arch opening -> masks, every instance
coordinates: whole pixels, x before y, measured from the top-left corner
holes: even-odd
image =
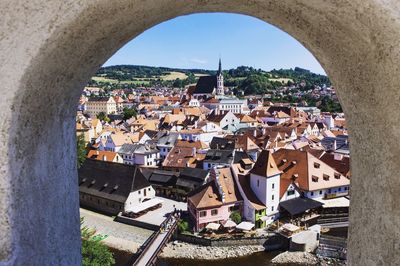
[[[397,114],[389,117],[377,112],[373,116],[369,110],[376,111],[378,105],[390,113],[398,94],[396,78],[381,80],[376,77],[385,73],[398,73],[395,63],[399,54],[394,45],[400,24],[394,14],[389,12],[387,6],[398,8],[398,3],[392,2],[386,6],[371,2],[338,4],[330,2],[308,4],[304,1],[299,1],[294,4],[289,1],[255,1],[249,4],[242,1],[176,3],[168,0],[163,3],[150,1],[136,5],[128,1],[112,6],[105,1],[100,1],[96,7],[88,3],[71,6],[53,4],[43,9],[48,17],[35,24],[23,23],[14,27],[22,33],[14,38],[22,43],[12,46],[7,39],[4,43],[22,52],[16,65],[5,72],[11,78],[3,83],[15,89],[4,92],[4,104],[7,110],[4,114],[5,152],[6,169],[1,177],[1,184],[7,191],[0,196],[0,200],[13,208],[2,209],[1,231],[4,235],[1,252],[1,261],[22,262],[29,256],[39,262],[56,262],[67,265],[80,264],[78,230],[79,224],[76,178],[62,179],[66,176],[75,177],[74,132],[74,105],[85,82],[110,55],[127,41],[151,25],[179,15],[197,12],[226,11],[254,16],[278,26],[297,38],[319,59],[336,86],[345,111],[348,116],[351,135],[353,159],[352,163],[353,185],[351,222],[354,226],[350,230],[350,263],[390,263],[398,261],[395,251],[399,245],[396,236],[381,229],[390,227],[390,223],[399,224],[399,213],[394,208],[398,200],[394,197],[397,181],[393,175],[399,167],[396,163],[397,146],[393,141],[382,142],[378,137],[381,129],[396,137],[399,133],[391,126],[399,120]],[[32,32],[32,41],[21,42],[24,32],[37,27],[39,23],[52,25],[44,35],[41,30]],[[381,193],[390,192],[384,200],[371,197],[375,188]],[[368,121],[375,128],[364,132],[358,129]],[[368,140],[382,148],[374,150],[364,143]],[[63,19],[51,21],[59,12],[67,12]],[[381,18],[376,25],[371,26],[370,18]],[[55,254],[52,258],[39,257],[34,254]],[[362,176],[368,176],[369,186],[362,182]],[[61,235],[65,237],[50,239],[48,234]],[[34,238],[37,242],[34,251],[30,248]],[[383,164],[377,164],[375,158],[382,158]],[[371,248],[368,240],[374,240],[376,244]],[[379,183],[373,176],[380,176],[383,181]],[[332,16],[332,11],[341,11],[339,15]],[[36,208],[45,202],[47,208]],[[40,241],[34,236],[47,236]],[[371,62],[361,69],[362,62]],[[362,8],[368,5],[372,8],[366,10]],[[35,10],[29,4],[27,10]],[[380,68],[369,66],[379,64]],[[105,18],[98,22],[100,16]]]
[[[176,83],[174,82],[162,81],[158,81],[159,78],[165,74],[160,74],[155,71],[159,70],[163,68],[157,69],[159,68],[148,67],[146,66],[149,59],[148,57],[153,58],[161,55],[157,54],[153,54],[152,52],[164,49],[164,51],[169,53],[173,53],[176,51],[171,51],[171,49],[174,49],[174,46],[179,43],[178,51],[180,49],[179,47],[186,46],[190,46],[190,45],[188,41],[188,43],[181,43],[183,39],[188,38],[188,36],[182,37],[182,39],[177,40],[174,39],[176,38],[165,38],[165,35],[170,33],[172,32],[171,28],[175,28],[180,26],[179,23],[184,24],[186,29],[186,24],[191,22],[194,23],[189,17],[186,17],[186,19],[182,18],[180,18],[177,23],[177,20],[172,20],[166,23],[172,24],[175,26],[170,26],[168,27],[164,25],[161,27],[158,25],[153,28],[154,32],[156,32],[161,36],[163,36],[158,39],[154,39],[154,33],[143,33],[143,36],[141,35],[137,37],[140,39],[140,43],[146,42],[144,40],[149,39],[153,42],[160,42],[160,39],[165,42],[167,43],[171,41],[170,39],[173,39],[176,43],[170,46],[166,46],[161,48],[156,46],[156,47],[154,47],[149,51],[145,52],[143,48],[141,49],[136,49],[140,51],[138,51],[133,54],[129,54],[129,51],[135,50],[132,48],[133,44],[131,42],[122,48],[121,49],[118,53],[111,58],[116,57],[120,60],[123,60],[120,58],[122,58],[121,54],[122,54],[126,57],[131,58],[135,58],[135,62],[133,62],[137,65],[141,65],[143,69],[144,68],[148,70],[144,71],[140,71],[140,69],[138,69],[138,66],[130,66],[130,63],[132,63],[132,60],[119,61],[115,64],[115,60],[111,59],[111,62],[114,62],[112,63],[108,63],[109,67],[104,68],[104,67],[99,70],[96,74],[96,75],[92,80],[88,86],[90,86],[87,88],[85,88],[86,95],[87,97],[80,98],[85,101],[90,100],[90,96],[94,96],[98,95],[97,90],[96,88],[92,88],[95,89],[91,92],[94,94],[90,95],[91,88],[90,87],[98,87],[103,88],[106,93],[100,95],[105,96],[112,96],[114,95],[113,99],[116,101],[126,97],[126,95],[134,97],[132,96],[134,95],[128,95],[129,92],[133,93],[137,93],[135,98],[137,99],[137,98],[141,97],[140,101],[136,100],[136,102],[132,103],[133,104],[137,107],[138,107],[139,103],[142,103],[139,108],[145,108],[146,104],[149,106],[156,103],[152,102],[154,101],[153,97],[154,95],[154,98],[172,96],[169,92],[173,90],[174,86],[181,86],[181,87],[176,88],[179,90],[173,95],[180,97],[179,101],[184,104],[182,109],[184,109],[187,107],[184,103],[185,99],[190,96],[188,96],[184,91],[184,87],[183,89],[182,85],[173,85]],[[122,156],[121,161],[122,162],[126,164],[138,164],[142,167],[150,166],[144,161],[146,160],[137,160],[141,162],[133,162],[134,155],[132,154],[123,154],[125,153],[121,151],[124,150],[124,147],[120,148],[117,153],[116,151],[117,147],[109,146],[106,143],[106,147],[97,148],[100,149],[99,155],[92,155],[96,152],[94,151],[90,151],[91,156],[88,157],[96,157],[98,161],[99,160],[105,160],[101,158],[107,155],[107,158],[108,162],[111,157],[113,152],[116,152],[116,153],[121,155]],[[233,67],[225,67],[225,64],[227,58],[228,60],[230,56],[227,52],[220,48],[217,48],[212,50],[217,50],[219,49],[223,51],[225,56],[222,58],[226,60],[222,60],[223,64],[222,65],[224,66],[223,69],[231,69],[229,70],[225,70],[223,71],[225,76],[223,81],[227,88],[226,89],[224,93],[225,95],[224,97],[233,93],[232,88],[228,88],[233,86],[232,80],[235,80],[230,76],[234,75],[235,77],[235,69],[237,73],[238,72],[239,72],[237,68]],[[182,198],[186,198],[186,195],[180,195],[183,193],[179,193],[179,191],[172,189],[168,187],[162,187],[158,186],[159,184],[154,183],[150,182],[156,190],[156,197],[160,196],[161,191],[162,193],[161,197],[171,198],[175,200],[182,200]],[[184,74],[183,77],[184,76],[188,73],[192,73],[188,70],[184,70],[187,69],[193,69],[193,66],[191,65],[183,68],[175,65],[174,69],[174,65],[171,65],[167,62],[172,62],[176,64],[176,61],[173,61],[170,59],[163,61],[167,63],[153,63],[151,64],[166,67],[173,67],[172,69],[168,69],[164,70],[165,72],[172,71],[173,71],[174,75],[180,74]],[[151,121],[154,119],[162,120],[166,119],[164,115],[160,114],[156,115],[150,115],[150,113],[162,113],[161,109],[156,109],[158,108],[154,107],[153,111],[150,106],[148,111],[149,112],[143,113],[141,111],[139,116],[145,115],[145,117],[143,116],[143,119],[148,119],[146,120]],[[168,127],[157,126],[154,128],[146,128],[149,130],[154,130],[154,129],[163,131],[167,134],[172,133],[170,134],[175,134],[179,133],[177,128],[173,127],[172,128]],[[93,118],[96,118],[96,116],[99,112],[98,108],[97,110],[99,104],[95,102],[91,103],[90,102],[90,107],[85,111],[89,114],[90,113]],[[158,169],[162,169],[167,172],[172,169],[172,165],[164,165],[163,163],[164,159],[163,157],[168,157],[167,154],[163,154],[163,156],[157,165]],[[250,20],[250,18],[246,18],[246,20],[238,15],[230,17],[231,16],[224,14],[220,13],[215,16],[214,17],[215,18],[218,16],[225,16],[229,17],[230,22],[234,19],[238,19],[238,21],[240,17],[240,22],[236,22],[238,23],[236,24],[245,23],[245,21]],[[116,105],[117,107],[111,111],[104,109],[104,112],[109,113],[110,117],[112,121],[116,119],[116,114],[120,113],[121,111],[122,110],[116,111],[118,109],[118,105],[117,103]],[[262,77],[266,75],[273,75],[269,71],[268,73],[270,74],[266,74],[267,72],[265,71],[261,72],[261,70],[259,70],[247,67],[248,70],[252,71],[252,73],[258,76]],[[245,97],[252,97],[250,96],[257,97],[261,97],[262,99],[262,93],[261,95],[256,93],[257,92],[246,91],[246,89],[242,90],[247,92]],[[276,29],[270,29],[273,28],[263,22],[256,22],[260,24],[256,24],[256,25],[261,27],[261,25],[274,33],[276,33]],[[241,113],[246,113],[246,115],[250,115],[251,111],[253,111],[254,110],[250,110],[244,111],[245,110],[238,111],[238,109],[234,109],[234,108],[233,107],[232,112],[237,114],[238,116],[240,112]],[[87,201],[87,196],[85,195],[80,195],[81,202],[81,206],[82,206],[82,204],[86,205],[91,203]],[[227,35],[230,33],[221,34],[218,36],[214,36],[214,34],[209,32],[210,33],[209,38],[214,38],[218,37],[223,39],[227,39],[225,35]],[[141,60],[146,60],[137,62],[137,56],[139,55],[146,54],[147,52],[149,56]],[[283,34],[276,36],[275,34],[274,37],[281,38],[287,41],[288,42],[293,42],[290,40],[286,40],[290,38],[291,37],[288,37],[282,33]],[[214,75],[214,71],[209,71],[201,70],[201,69],[196,72],[200,72],[197,74],[201,74],[202,71],[208,73],[206,74],[203,73],[203,75]],[[196,63],[204,68],[205,61],[207,61],[203,59],[201,62],[197,62],[201,59],[195,58],[198,59],[195,63]],[[205,38],[204,34],[198,33],[202,31],[202,29],[198,27],[197,28],[197,33],[202,36],[198,38],[201,39],[205,39]],[[160,91],[165,86],[170,88],[168,90],[164,90],[163,93],[161,93],[153,88],[157,87]],[[257,228],[265,228],[264,226],[264,222],[256,222],[257,226]],[[131,89],[136,87],[133,83],[134,82],[143,82],[138,87],[140,87],[136,90]],[[223,20],[222,21],[218,21],[218,22],[214,21],[214,24],[208,26],[209,27],[214,27],[218,25],[218,23],[224,23]],[[213,58],[216,62],[209,68],[216,69],[217,63],[218,58]],[[150,92],[148,97],[143,97],[143,92],[145,96],[146,94],[147,96],[146,89],[147,88],[140,88],[143,87],[148,87]],[[280,126],[285,127],[287,126],[289,129],[289,123],[279,122]],[[156,73],[155,76],[151,76],[146,78],[146,71],[150,73]],[[228,130],[224,133],[229,136],[233,137],[234,134]],[[283,71],[275,70],[275,75],[285,75],[280,72],[285,72]],[[348,187],[341,187],[342,193],[347,193],[347,191]],[[90,123],[90,120],[84,120],[84,118],[80,115],[79,114],[80,120],[81,122],[85,121]],[[136,131],[133,133],[137,133],[139,131],[143,133],[146,130],[142,129],[137,129],[133,130]],[[126,100],[124,100],[124,102],[120,105],[130,106],[131,104],[126,102]],[[207,19],[207,18],[211,20],[213,19],[213,15],[212,17],[211,15],[206,18],[203,18],[202,21],[208,20]],[[206,99],[200,99],[201,101],[201,105],[205,107],[206,104],[202,102],[208,100]],[[181,130],[193,129],[193,125],[192,125],[188,127],[190,128],[184,127]],[[274,65],[279,63],[275,60],[274,63],[273,68],[281,68],[281,67]],[[110,205],[106,205],[106,203],[103,203],[104,210],[110,207]],[[337,193],[337,189],[332,189],[333,190],[329,192],[332,194]],[[314,193],[316,198],[318,196],[320,192],[322,193],[322,191],[318,191]],[[239,62],[237,65],[242,65],[242,61],[237,59],[234,61]],[[231,42],[235,40],[224,40],[225,43],[233,43]],[[150,164],[151,166],[155,167],[155,161],[154,163],[151,159]],[[82,180],[83,178],[88,179],[92,178],[91,177],[85,176],[86,177],[81,177],[78,179]],[[157,142],[159,137],[157,136],[158,137],[154,137],[153,142],[154,140],[156,144]],[[208,145],[213,141],[208,140],[204,143]],[[261,48],[259,54],[261,55],[262,52],[267,53],[269,52],[262,50]],[[169,55],[170,58],[177,57],[177,56],[178,55],[174,54],[173,55]],[[292,63],[289,59],[291,66],[297,66],[296,63]],[[146,45],[150,45],[155,46],[154,44],[149,41]],[[246,46],[248,48],[240,48],[244,51],[242,52],[248,51],[246,50],[250,47]],[[218,136],[214,136],[217,138],[223,137],[225,135],[216,135]],[[269,32],[263,32],[264,34],[268,35],[268,33],[271,35],[273,34]],[[102,84],[106,82],[113,82],[106,85]],[[280,101],[279,97],[278,99],[274,99],[275,103],[276,101],[280,102]],[[308,133],[307,132],[303,132],[304,136],[308,135]],[[207,225],[202,223],[201,227],[205,227]],[[247,63],[250,65],[255,66],[255,61],[254,64],[251,63]],[[157,148],[161,150],[164,148],[160,148],[157,143]],[[198,166],[197,167],[203,170],[203,166]],[[191,49],[198,49],[198,48],[191,46]],[[315,123],[316,116],[315,116],[312,118]],[[302,91],[306,91],[308,89],[304,88],[303,87]],[[194,43],[197,41],[195,40],[194,40],[190,42],[190,43]],[[181,75],[179,75],[180,78],[184,81],[185,81],[182,77]],[[280,84],[282,85],[273,85],[279,87],[284,85]],[[256,155],[252,160],[256,161]],[[145,220],[147,218],[142,217],[141,220]],[[249,133],[251,138],[253,134],[254,133]],[[191,54],[187,54],[187,56],[194,56]],[[161,30],[168,31],[165,33],[160,31],[163,31]],[[266,97],[265,101],[271,100],[267,98]],[[200,54],[204,51],[200,50],[199,52]],[[302,50],[302,54],[307,52]],[[143,73],[137,74],[137,72],[145,72]],[[118,81],[119,79],[120,83],[113,83]],[[214,107],[207,106],[210,107],[212,111]],[[103,209],[100,205],[98,209]],[[244,134],[244,128],[241,129],[243,130],[242,134]],[[173,112],[174,114],[176,110],[174,108]],[[115,125],[113,127],[117,128],[119,127]],[[134,144],[128,144],[132,146],[133,148]],[[82,203],[82,197],[84,197],[83,199],[84,203]],[[296,73],[293,69],[291,72]],[[274,91],[273,90],[272,88],[269,92],[270,92]],[[250,219],[251,222],[251,218],[247,217],[246,219]],[[234,28],[234,26],[230,26],[230,28]],[[239,29],[237,33],[235,35],[239,34]],[[134,38],[133,43],[135,43],[136,42]],[[209,56],[207,59],[211,61]],[[100,144],[96,141],[96,145]],[[83,181],[82,185],[85,186],[84,182]],[[327,189],[324,193],[328,193]],[[284,220],[280,219],[280,223]],[[247,38],[244,36],[240,37],[243,38]],[[232,107],[228,105],[227,108],[228,108]],[[114,65],[121,65],[119,66],[112,66]],[[150,180],[151,178],[151,173],[149,179]],[[194,17],[198,17],[195,14]],[[280,41],[281,44],[284,41]],[[212,45],[208,45],[209,48]],[[299,62],[301,61],[297,61],[297,65]],[[298,69],[299,72],[302,69]],[[168,79],[168,76],[164,78]],[[326,82],[330,82],[327,80],[326,78]],[[268,81],[265,81],[266,85]],[[170,108],[173,105],[169,105]],[[268,124],[264,124],[265,127]],[[182,145],[182,142],[178,144]],[[278,195],[276,195],[276,198],[278,198]],[[277,206],[273,207],[277,209]],[[193,227],[194,229],[194,226],[190,226],[191,228]],[[248,131],[251,132],[250,128]],[[324,111],[324,106],[322,110]],[[104,114],[106,116],[109,114]],[[218,220],[223,220],[222,218]],[[196,231],[200,229],[195,229]],[[197,22],[196,18],[194,21],[196,21]],[[202,26],[205,27],[207,28],[207,26]],[[146,39],[145,35],[146,36],[148,37]],[[279,187],[279,185],[275,184],[276,185]],[[242,45],[240,46],[244,46],[246,45]],[[204,49],[202,50],[206,50],[208,49]],[[310,60],[312,59],[306,58]],[[187,86],[185,86],[186,88],[187,90]],[[218,97],[222,97],[221,95]],[[186,100],[190,100],[189,98]],[[294,44],[290,44],[293,45],[294,47]],[[282,53],[281,51],[278,52]],[[122,107],[119,108],[120,110]],[[183,149],[186,148],[185,146]],[[207,166],[204,166],[205,167],[207,168]],[[189,39],[190,37],[191,36],[190,34]],[[279,46],[279,44],[276,45]],[[128,48],[125,47],[129,46],[128,47]],[[303,62],[302,62],[300,63],[305,63]],[[319,71],[324,71],[322,70],[321,70]],[[322,85],[322,84],[323,83],[319,84]],[[237,84],[236,87],[238,87]],[[287,99],[284,100],[287,101]],[[100,138],[96,139],[99,140],[99,139]],[[197,140],[193,141],[196,142],[196,141]],[[138,142],[141,143],[141,141]],[[162,153],[162,152],[163,151],[159,152]],[[115,159],[116,158],[112,157],[113,158]],[[209,169],[208,169],[206,170],[211,170]],[[163,174],[168,174],[166,173],[165,173]],[[202,185],[200,184],[199,184],[197,185]],[[227,217],[223,218],[226,219],[226,218]],[[184,73],[181,72],[183,71]],[[189,71],[187,72],[184,71]],[[273,78],[272,76],[270,77]],[[308,83],[308,78],[307,81]],[[123,92],[121,91],[124,90]],[[262,131],[261,129],[260,132]]]

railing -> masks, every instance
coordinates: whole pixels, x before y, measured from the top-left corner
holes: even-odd
[[[348,217],[335,217],[333,218],[319,218],[317,223],[320,224],[325,224],[340,223],[344,223],[349,221]]]
[[[158,254],[162,249],[166,243],[167,243],[169,239],[175,231],[177,227],[177,220],[174,220],[174,223],[168,231],[167,234],[160,244],[157,248],[155,252],[152,255],[149,260],[150,264],[148,265],[152,265],[152,262],[157,258]]]
[[[169,237],[173,234],[177,227],[177,222],[176,217],[175,219],[171,213],[168,218],[161,223],[160,228],[162,228],[158,231],[155,231],[143,244],[139,249],[133,260],[128,264],[135,266],[144,256],[148,250],[157,238],[161,233],[161,229],[165,227],[165,226],[170,220],[174,220],[174,222],[171,228],[167,231],[167,235],[160,244],[152,255],[149,260],[149,264],[146,265],[151,265],[152,261],[155,259],[162,248],[169,239]]]
[[[345,260],[347,256],[347,244],[346,239],[338,237],[326,236],[321,236],[320,242],[316,252],[317,255],[324,257]]]

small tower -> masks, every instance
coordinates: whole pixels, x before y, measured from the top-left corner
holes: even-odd
[[[217,78],[217,95],[224,95],[224,90],[223,79],[221,63],[221,57],[219,60],[219,68],[216,76]]]

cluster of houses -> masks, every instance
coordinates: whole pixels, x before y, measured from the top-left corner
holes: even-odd
[[[79,169],[79,183],[81,206],[114,215],[120,212],[130,212],[139,213],[160,203],[155,196],[160,196],[186,202],[194,231],[204,228],[210,223],[226,223],[233,212],[239,212],[243,220],[253,223],[255,228],[262,228],[285,215],[294,217],[309,210],[321,207],[326,199],[349,196],[350,173],[349,162],[350,153],[345,119],[342,114],[321,113],[314,108],[304,109],[278,104],[273,105],[260,99],[239,99],[226,95],[220,66],[217,75],[200,77],[197,84],[189,87],[179,95],[159,95],[149,96],[126,94],[122,89],[105,96],[91,96],[87,93],[81,98],[76,123],[77,135],[83,135],[88,145],[87,159]],[[124,107],[137,109],[137,115],[127,120],[122,119],[121,114]],[[100,112],[112,118],[107,121],[101,121],[96,117]]]

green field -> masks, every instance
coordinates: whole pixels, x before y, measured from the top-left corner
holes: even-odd
[[[115,79],[111,79],[106,77],[102,77],[96,76],[92,77],[92,80],[99,82],[114,84],[120,83],[121,84],[149,84],[149,80],[156,80],[160,79],[164,81],[168,81],[175,80],[178,78],[182,80],[186,79],[187,77],[186,73],[172,71],[165,75],[159,76],[155,76],[148,78],[135,78],[132,80],[127,80],[119,81]]]
[[[182,80],[186,79],[187,77],[188,76],[184,73],[180,72],[170,72],[169,74],[160,76],[161,79],[164,80],[176,80],[178,78]]]
[[[286,84],[290,81],[293,82],[293,79],[287,78],[269,78],[270,81],[277,81]]]
[[[149,81],[147,80],[139,79],[131,80],[127,80],[119,81],[115,79],[105,78],[107,77],[102,77],[94,76],[96,77],[92,77],[92,80],[99,82],[114,84],[136,84],[134,85],[141,84],[149,84]]]

